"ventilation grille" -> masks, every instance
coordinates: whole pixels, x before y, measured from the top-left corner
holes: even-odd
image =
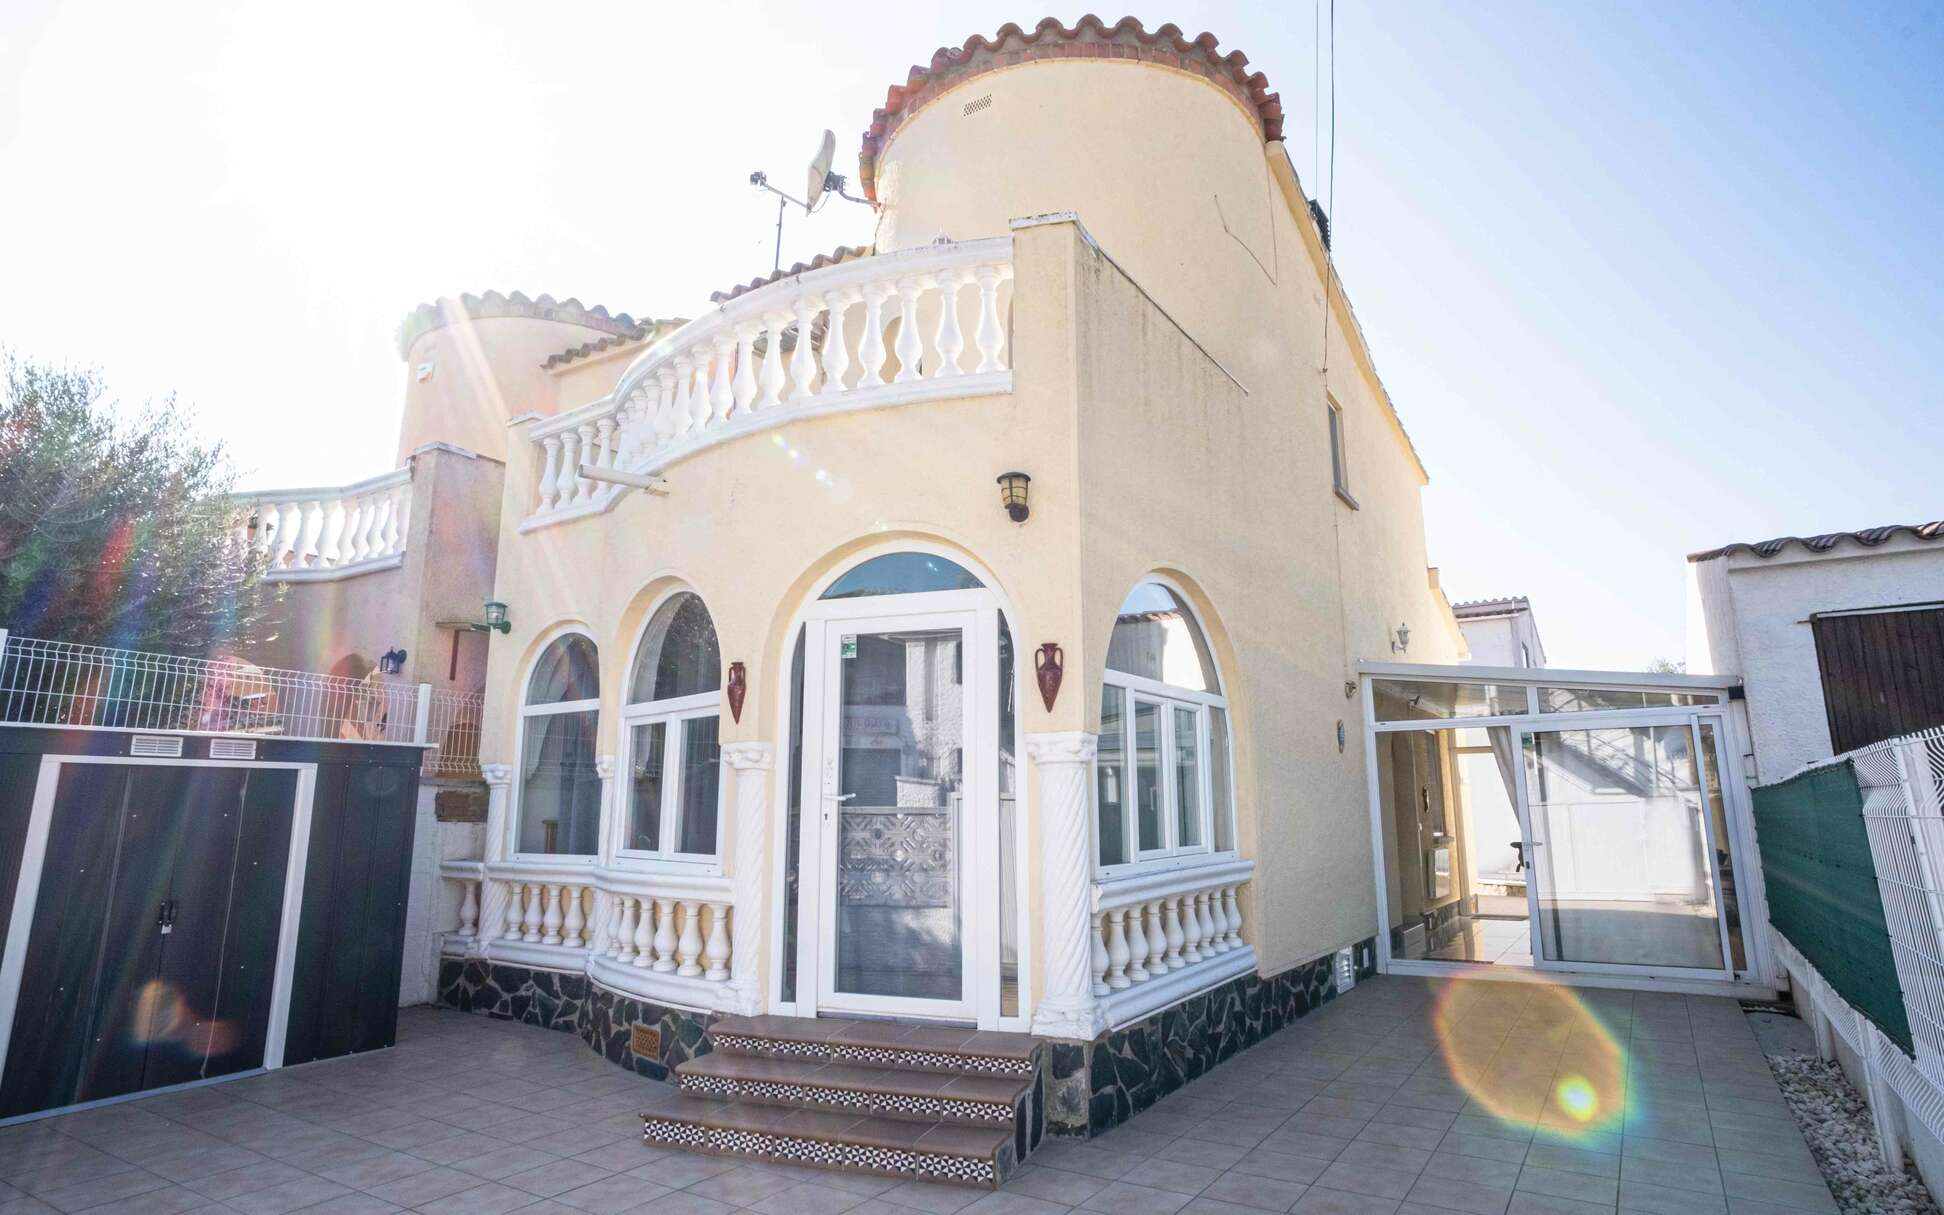
[[[139,757],[156,757],[173,758],[183,756],[184,739],[179,736],[149,735],[138,734],[132,737],[129,748],[129,755]]]
[[[1354,987],[1356,983],[1356,971],[1353,950],[1350,946],[1339,950],[1335,955],[1334,965],[1337,990],[1341,993]]]
[[[992,103],[992,96],[988,94],[973,101],[966,103],[963,108],[963,116],[969,116],[982,111],[990,107]]]
[[[209,747],[209,755],[210,759],[254,760],[257,756],[257,742],[253,739],[236,739],[220,738],[211,740]]]

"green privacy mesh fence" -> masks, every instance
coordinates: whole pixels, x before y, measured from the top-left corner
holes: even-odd
[[[1862,1012],[1907,1052],[1914,1051],[1862,811],[1863,799],[1852,764],[1843,760],[1752,791],[1770,920],[1848,1003]]]

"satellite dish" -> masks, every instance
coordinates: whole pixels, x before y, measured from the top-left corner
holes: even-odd
[[[825,129],[818,151],[809,164],[805,200],[806,212],[812,211],[825,192],[835,150],[835,137],[831,130]]]

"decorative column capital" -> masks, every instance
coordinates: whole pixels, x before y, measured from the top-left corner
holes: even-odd
[[[1098,734],[1073,731],[1069,732],[1045,732],[1029,734],[1025,737],[1025,747],[1028,754],[1040,765],[1074,764],[1092,763],[1097,753]]]
[[[722,745],[720,751],[722,761],[732,768],[741,771],[768,769],[771,765],[774,748],[766,742],[735,742]]]
[[[489,788],[504,788],[510,785],[513,769],[511,765],[494,763],[481,765],[482,778]]]

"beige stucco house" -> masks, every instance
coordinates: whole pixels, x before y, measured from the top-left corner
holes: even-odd
[[[1281,107],[1264,79],[1211,38],[1086,19],[968,40],[893,88],[863,137],[858,177],[877,214],[876,241],[755,279],[659,322],[519,294],[446,299],[406,318],[402,482],[263,497],[261,544],[286,580],[342,587],[424,563],[423,583],[464,602],[404,598],[419,631],[412,659],[477,681],[484,822],[427,824],[413,921],[428,933],[424,987],[445,1004],[570,1030],[622,1067],[677,1080],[688,1097],[648,1116],[649,1140],[914,1176],[995,1183],[1048,1131],[1083,1135],[1112,1125],[1377,968],[1429,974],[1467,966],[1763,989],[1770,964],[1736,917],[1761,891],[1746,871],[1743,796],[1733,776],[1729,680],[1457,665],[1468,646],[1425,553],[1421,463],[1384,389],[1281,136]],[[417,484],[445,464],[490,471],[497,507],[419,521]],[[1669,854],[1650,865],[1600,842],[1617,831]],[[475,630],[487,598],[503,631]]]
[[[1370,966],[1376,921],[1356,662],[1394,654],[1401,624],[1414,660],[1454,661],[1463,643],[1426,563],[1418,493],[1426,475],[1377,374],[1283,142],[1278,100],[1239,57],[1173,34],[1088,22],[972,40],[894,90],[864,140],[862,181],[879,208],[876,243],[720,296],[688,323],[445,395],[411,386],[409,409],[462,420],[477,447],[507,460],[495,588],[513,627],[492,642],[481,753],[492,794],[482,856],[446,866],[454,915],[444,996],[468,1006],[503,998],[586,1001],[621,1062],[682,1060],[709,1014],[886,1017],[1084,1042],[1154,1033],[1160,1011],[1200,999],[1207,1039],[1162,1050],[1227,1051],[1298,1014],[1330,986],[1339,950]],[[437,385],[449,367],[498,366],[501,345],[534,363],[537,331],[472,317],[428,332],[407,357]],[[1056,1126],[1085,1128],[1154,1093],[1114,1093],[1081,1062],[1047,1114]],[[627,1039],[644,1006],[668,1014],[657,1043]],[[1022,509],[1007,511],[1000,481],[1027,475]],[[408,437],[453,430],[408,419]]]

